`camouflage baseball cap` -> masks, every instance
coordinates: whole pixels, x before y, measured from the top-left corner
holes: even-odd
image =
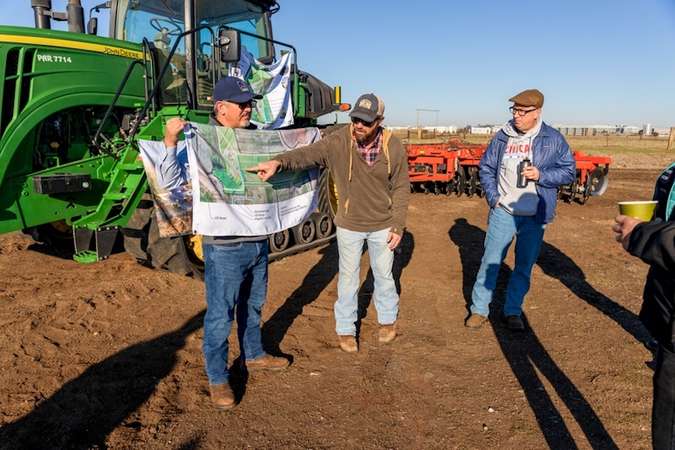
[[[372,93],[362,95],[358,98],[354,107],[348,116],[363,120],[367,122],[372,122],[377,119],[383,117],[385,107],[383,102],[379,97]]]

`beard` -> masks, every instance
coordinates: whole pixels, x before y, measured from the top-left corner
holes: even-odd
[[[355,130],[354,133],[354,137],[358,144],[362,145],[370,143],[376,136],[379,131],[379,128],[374,128],[370,133],[360,134],[358,134]]]

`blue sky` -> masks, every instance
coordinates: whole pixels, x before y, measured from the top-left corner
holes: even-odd
[[[675,126],[675,1],[669,0],[518,1],[478,0],[457,2],[424,0],[410,1],[370,1],[280,0],[281,10],[273,18],[275,38],[296,45],[299,66],[332,85],[342,84],[344,101],[353,102],[360,93],[375,92],[385,100],[387,125],[415,125],[417,108],[439,109],[437,125],[489,123],[499,123],[508,119],[508,97],[523,89],[537,86],[547,96],[543,115],[548,122],[571,124],[617,124]],[[0,11],[0,23],[33,26],[32,12],[29,0],[10,0],[18,7]],[[435,125],[435,114],[428,113],[420,115],[423,125]],[[83,0],[86,9],[101,1]],[[54,0],[55,7],[60,7],[66,1]]]

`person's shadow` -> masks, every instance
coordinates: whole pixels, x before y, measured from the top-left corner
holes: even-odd
[[[531,327],[529,333],[514,333],[508,330],[494,317],[500,314],[491,314],[490,323],[503,353],[522,388],[547,443],[550,448],[570,449],[578,447],[574,440],[559,411],[554,404],[537,372],[541,373],[555,389],[557,394],[571,413],[593,448],[618,448],[594,410],[581,393],[550,356]],[[459,249],[463,273],[463,295],[468,308],[471,303],[471,294],[483,253],[484,231],[462,219],[457,219],[449,231],[449,238]],[[496,292],[504,292],[511,271],[507,265],[501,264]],[[501,311],[503,304],[502,295],[495,295],[493,311]],[[547,244],[549,252],[543,256],[549,256],[551,245]],[[565,262],[575,264],[568,257]],[[559,274],[566,269],[559,267]],[[526,324],[528,318],[523,314]]]
[[[160,381],[170,373],[175,366],[177,352],[184,347],[187,337],[202,327],[204,311],[191,318],[176,330],[147,341],[133,345],[91,366],[81,375],[65,384],[51,396],[37,405],[30,413],[0,428],[0,449],[30,448],[70,448],[75,449],[106,448],[105,440],[109,433],[119,426],[141,405],[152,395]],[[134,427],[140,425],[132,423],[127,426]]]
[[[262,330],[263,342],[266,352],[276,356],[282,356],[287,358],[292,362],[293,356],[282,353],[279,345],[297,317],[301,315],[304,307],[315,301],[332,280],[338,272],[338,259],[337,244],[334,239],[329,245],[320,250],[321,258],[310,270],[304,278],[301,284],[285,301],[263,325]]]
[[[651,338],[637,315],[609,298],[594,288],[586,279],[585,273],[571,258],[554,246],[546,242],[542,242],[541,251],[537,263],[546,275],[557,279],[575,295],[610,318],[638,341],[648,345]]]
[[[401,282],[400,282],[403,271],[410,261],[414,252],[415,242],[413,234],[408,231],[404,231],[400,244],[395,250],[395,255],[392,269],[392,273],[398,294],[400,295],[402,291]],[[356,330],[359,337],[362,320],[366,317],[368,308],[372,300],[372,296],[374,291],[374,277],[371,269],[369,269],[366,277],[360,287],[358,295],[358,308]]]

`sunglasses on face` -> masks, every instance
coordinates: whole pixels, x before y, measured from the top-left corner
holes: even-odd
[[[255,100],[251,100],[246,102],[240,103],[228,101],[219,101],[215,103],[218,104],[226,104],[228,103],[233,104],[238,106],[240,110],[243,110],[247,108],[247,107],[251,107],[252,109],[256,107],[256,102]]]
[[[244,109],[248,107],[255,108],[256,104],[257,103],[253,100],[249,100],[251,101],[240,103],[238,103],[232,102],[239,106],[239,108],[243,110]]]
[[[378,119],[369,122],[361,119],[359,118],[352,118],[351,120],[353,124],[361,124],[364,126],[369,128],[373,126],[377,120]]]

